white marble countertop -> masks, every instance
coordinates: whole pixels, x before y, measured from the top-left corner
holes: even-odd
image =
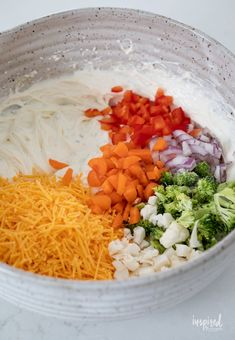
[[[105,323],[72,322],[45,317],[22,309],[0,300],[0,340],[76,340],[115,340],[120,339],[127,340],[179,339],[183,340],[194,339],[235,339],[235,260],[228,269],[212,284],[194,297],[170,310],[160,314],[156,312],[138,319],[119,322]],[[235,53],[235,22],[234,18],[235,8],[235,0],[199,0],[195,1],[183,0],[145,1],[135,0],[105,1],[79,0],[59,0],[53,1],[43,0],[37,1],[23,0],[19,1],[15,0],[2,1],[0,3],[0,31],[4,30],[33,19],[49,14],[79,7],[108,6],[137,8],[155,12],[178,20],[200,29],[218,40]],[[203,330],[203,326],[196,326],[192,321],[197,319],[208,320],[208,318],[213,319],[221,318],[221,328],[217,330]]]

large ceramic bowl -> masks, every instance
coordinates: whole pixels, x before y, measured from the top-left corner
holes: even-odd
[[[235,75],[235,57],[225,48],[215,41],[199,31],[167,18],[150,13],[126,9],[98,8],[90,8],[62,13],[31,22],[10,31],[0,34],[0,97],[6,96],[16,86],[23,88],[41,80],[70,73],[91,63],[97,67],[107,68],[116,62],[127,63],[139,63],[140,61],[165,64],[171,67],[177,65],[196,74],[202,79],[210,79],[210,83],[220,94],[225,101],[235,107],[234,85]],[[58,317],[82,319],[82,318],[103,320],[134,317],[154,309],[162,310],[178,303],[192,296],[211,282],[229,265],[235,241],[235,230],[223,240],[196,260],[174,269],[147,277],[132,279],[125,281],[82,282],[50,278],[21,271],[0,263],[0,297],[19,306],[45,314]]]

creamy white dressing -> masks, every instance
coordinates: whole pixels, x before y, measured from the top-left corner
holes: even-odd
[[[69,77],[42,82],[35,85],[23,92],[18,92],[1,101],[0,106],[0,175],[10,178],[19,172],[30,174],[33,168],[40,171],[50,172],[51,168],[48,164],[48,159],[53,158],[67,163],[74,169],[74,173],[82,172],[85,176],[88,170],[87,160],[99,154],[99,147],[108,142],[108,134],[101,130],[97,119],[88,119],[84,117],[84,110],[88,108],[105,108],[112,95],[110,90],[113,85],[121,85],[126,89],[131,89],[143,95],[153,98],[157,87],[162,87],[168,94],[173,95],[175,104],[182,106],[190,117],[201,126],[209,128],[212,134],[217,137],[223,148],[225,162],[233,161],[235,146],[235,120],[230,116],[231,109],[209,83],[205,83],[186,72],[182,72],[181,76],[172,74],[166,70],[155,69],[148,65],[144,69],[124,68],[116,68],[106,71],[93,69],[80,71]],[[228,170],[228,179],[235,179],[235,166],[233,163]],[[57,174],[62,176],[65,170],[61,170]]]

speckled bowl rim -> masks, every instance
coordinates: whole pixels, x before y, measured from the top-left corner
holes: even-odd
[[[216,244],[216,245],[202,253],[198,258],[187,262],[181,266],[162,272],[157,272],[145,277],[130,278],[125,280],[101,280],[97,281],[93,280],[76,280],[57,278],[46,276],[25,271],[3,263],[0,263],[0,272],[4,274],[10,275],[17,279],[23,279],[45,286],[55,286],[59,287],[79,289],[85,288],[91,290],[101,289],[103,285],[107,289],[114,289],[126,287],[132,287],[148,285],[154,282],[167,280],[168,278],[176,276],[197,268],[208,261],[224,252],[225,248],[231,246],[235,241],[235,229],[223,239]],[[76,9],[60,12],[42,17],[17,26],[11,29],[0,32],[0,36],[8,35],[20,30],[24,30],[28,25],[42,23],[56,17],[58,18],[65,15],[68,15],[74,12],[83,12],[95,10],[126,11],[137,13],[140,15],[154,15],[159,18],[166,20],[170,23],[189,31],[193,32],[211,42],[215,43],[217,47],[221,49],[231,56],[235,64],[235,54],[215,39],[197,29],[173,19],[151,12],[129,8],[109,7],[88,7],[86,8]]]

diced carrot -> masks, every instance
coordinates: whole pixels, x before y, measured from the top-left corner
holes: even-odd
[[[107,106],[109,107],[107,107],[101,111],[103,115],[106,115],[111,114],[112,110],[111,107]]]
[[[153,148],[153,151],[161,151],[165,150],[168,146],[168,144],[166,140],[164,138],[160,137],[159,137],[156,142]]]
[[[107,123],[100,122],[101,129],[105,131],[109,131],[112,130],[112,125]]]
[[[123,195],[123,194],[125,191],[127,182],[127,178],[124,174],[120,172],[118,175],[117,191],[117,192],[119,195]]]
[[[64,168],[68,166],[68,164],[66,163],[61,162],[53,159],[49,159],[49,163],[51,166],[52,167],[56,170],[59,170]]]
[[[105,158],[105,159],[107,166],[107,172],[115,168],[115,166],[111,159],[109,158]]]
[[[112,193],[113,189],[113,187],[109,181],[108,180],[107,178],[102,184],[101,187],[103,191],[105,194],[109,194]]]
[[[98,206],[96,206],[92,204],[91,203],[90,208],[92,212],[92,213],[100,215],[103,214],[103,210]]]
[[[201,134],[202,130],[201,128],[196,128],[189,132],[190,135],[195,138],[196,137],[197,137]]]
[[[108,196],[110,196],[112,203],[112,205],[115,205],[117,203],[122,202],[122,196],[120,195],[115,191],[114,191]]]
[[[118,173],[120,171],[118,169],[114,168],[112,169],[107,172],[107,176],[109,177]]]
[[[135,148],[135,146],[133,142],[131,141],[129,142],[126,143],[126,144],[128,148],[128,150],[136,149]]]
[[[154,182],[150,182],[146,187],[144,190],[144,195],[146,200],[148,200],[148,199],[152,194],[153,196],[153,188],[157,186],[158,185]]]
[[[156,166],[160,169],[162,169],[164,167],[164,163],[160,160],[157,160],[156,162]]]
[[[113,149],[113,146],[109,143],[105,144],[104,145],[100,147],[101,152],[107,151],[108,150],[109,151]]]
[[[147,163],[151,163],[153,162],[150,150],[148,149],[131,149],[133,150],[129,150],[129,156],[137,156],[141,158],[141,159]]]
[[[103,114],[102,113],[102,112],[96,109],[88,109],[86,110],[85,111],[85,116],[89,118],[95,117]]]
[[[138,178],[140,183],[145,186],[148,184],[148,180],[146,175],[144,171],[144,170],[141,169],[142,171],[139,178]]]
[[[136,207],[132,207],[130,210],[130,216],[129,223],[132,224],[138,223],[140,219],[140,213],[138,208]]]
[[[111,88],[111,91],[115,93],[122,92],[123,91],[123,87],[121,86],[115,86]]]
[[[156,175],[154,171],[149,171],[146,173],[149,180],[155,180]]]
[[[146,172],[153,171],[154,171],[155,165],[153,164],[146,164],[145,167]]]
[[[117,162],[118,166],[118,169],[123,169],[123,166],[124,158],[119,158]]]
[[[73,169],[70,168],[69,167],[62,178],[62,181],[63,185],[69,185],[71,183],[73,174]]]
[[[142,200],[144,199],[144,190],[142,185],[140,184],[139,184],[136,186],[137,192],[138,197]]]
[[[112,175],[108,177],[108,180],[111,184],[115,190],[117,190],[118,184],[118,179],[119,175],[118,173],[113,175]]]
[[[113,157],[110,158],[110,159],[114,165],[115,168],[118,168],[119,166],[118,162],[118,158],[113,156]]]
[[[88,179],[88,185],[91,187],[97,187],[101,186],[102,183],[96,172],[93,170],[91,170],[88,174],[87,181]]]
[[[117,212],[122,214],[125,207],[125,202],[121,201],[123,202],[119,202],[112,206],[112,209]]]
[[[132,175],[138,178],[141,176],[143,170],[142,169],[140,165],[138,164],[133,164],[135,165],[131,165],[128,170],[129,170]]]
[[[129,203],[133,203],[137,197],[137,192],[135,187],[132,183],[130,184],[126,187],[126,188],[124,192],[124,196],[125,198],[128,202]]]
[[[91,158],[93,159],[89,160],[88,165],[100,175],[105,175],[107,171],[107,164],[104,158],[100,157],[101,158]]]
[[[156,165],[154,168],[155,177],[155,181],[158,181],[161,177],[161,172],[162,174],[161,169],[160,171]]]
[[[128,205],[127,203],[123,213],[123,219],[124,221],[128,221],[130,213],[131,208],[131,204],[128,203]]]
[[[146,173],[149,180],[153,180],[158,181],[160,179],[161,175],[161,171],[155,166],[153,170],[151,171],[149,171]]]
[[[135,164],[139,162],[142,159],[138,156],[129,156],[125,158],[123,162],[123,169],[128,169],[130,166]]]
[[[103,195],[95,195],[91,198],[93,206],[97,206],[103,210],[101,211],[106,211],[110,209],[111,205],[111,198],[107,195],[101,194]]]
[[[111,140],[112,138],[112,143],[115,145],[122,141],[125,141],[126,139],[126,134],[124,133],[115,133],[113,134]]]
[[[126,157],[128,154],[128,148],[125,143],[121,142],[120,142],[114,147],[113,152],[114,153],[120,157]]]
[[[112,225],[112,226],[114,229],[122,227],[123,223],[123,218],[120,212],[119,214],[117,214],[114,218]]]

